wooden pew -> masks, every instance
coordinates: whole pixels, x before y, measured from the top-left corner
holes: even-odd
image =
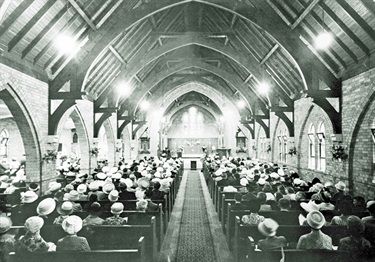
[[[83,262],[81,261],[90,262],[105,261],[118,262],[129,261],[140,262],[144,262],[148,261],[146,255],[146,248],[145,244],[144,237],[141,237],[137,243],[138,247],[136,249],[130,248],[131,249],[113,250],[96,250],[85,252],[54,252],[38,253],[16,254],[14,252],[10,253],[9,258],[9,262],[22,262],[26,261],[31,262],[67,262],[65,261],[74,262]]]
[[[95,226],[84,226],[80,232],[78,232],[78,236],[82,236],[86,238],[90,246],[91,250],[114,250],[133,249],[137,249],[138,241],[140,237],[144,237],[144,241],[146,249],[146,255],[147,261],[156,261],[158,244],[158,240],[156,230],[156,218],[152,217],[150,220],[150,224],[146,225],[131,225],[111,226],[107,225]],[[66,235],[61,226],[57,225],[42,227],[40,234],[44,239],[46,241],[56,243],[61,238],[65,237]],[[23,227],[18,226],[11,228],[13,234],[20,236],[24,234],[25,232]]]
[[[286,249],[283,250],[284,255],[282,255],[281,249],[269,251],[258,251],[254,250],[254,243],[251,237],[248,237],[247,242],[247,256],[241,261],[254,262],[252,261],[267,262],[280,262],[282,257],[284,256],[284,260],[288,262],[298,262],[302,261],[315,262],[327,261],[334,262],[348,262],[352,261],[350,256],[348,252],[343,251],[329,250],[308,250]]]
[[[233,244],[233,254],[235,258],[235,261],[242,261],[245,256],[247,251],[246,242],[249,236],[253,239],[254,243],[256,243],[261,239],[266,238],[258,230],[257,226],[241,225],[240,222],[240,218],[237,216],[235,219],[235,226]],[[277,231],[277,236],[284,236],[289,244],[290,248],[295,248],[300,236],[308,233],[312,230],[307,226],[294,226],[280,225]],[[347,226],[325,226],[320,230],[332,238],[332,245],[338,246],[340,239],[344,237],[348,236],[347,230]]]

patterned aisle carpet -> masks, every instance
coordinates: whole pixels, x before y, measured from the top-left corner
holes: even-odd
[[[176,262],[196,262],[194,261],[212,262],[216,261],[214,252],[213,243],[209,227],[204,198],[199,177],[198,171],[190,171],[187,175],[187,182],[181,222]]]

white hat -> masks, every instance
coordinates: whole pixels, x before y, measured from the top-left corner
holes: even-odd
[[[338,190],[345,191],[346,187],[345,183],[341,181],[339,181],[339,182],[335,184],[336,189]]]
[[[112,204],[111,209],[111,213],[117,215],[122,213],[124,208],[124,205],[121,203],[117,202],[117,203]]]
[[[113,190],[109,193],[108,198],[109,200],[113,202],[117,201],[119,197],[119,192],[117,190]]]
[[[266,180],[263,178],[259,178],[258,182],[256,183],[260,185],[265,185],[266,184]]]
[[[79,185],[78,185],[77,189],[78,193],[82,194],[86,192],[87,190],[87,186],[85,184],[81,184]]]
[[[48,187],[48,191],[54,192],[59,190],[60,188],[61,190],[62,184],[55,181],[51,181],[53,182],[50,182]]]
[[[248,186],[246,185],[250,182],[245,178],[241,178],[240,181],[240,185],[244,186]]]
[[[267,237],[274,236],[276,235],[279,224],[274,220],[270,218],[265,218],[264,221],[260,222],[258,225],[258,229],[260,233]]]
[[[63,200],[68,201],[75,201],[79,200],[79,195],[78,191],[74,190],[72,190],[68,193],[65,193],[63,199]]]
[[[68,217],[62,222],[62,227],[65,232],[71,235],[73,235],[80,231],[82,229],[83,223],[82,219],[78,216],[74,215],[72,215]]]
[[[37,209],[37,213],[41,216],[45,216],[50,214],[55,210],[56,204],[55,200],[52,198],[48,198],[44,199],[38,204]]]
[[[91,191],[95,191],[99,189],[99,183],[98,185],[97,181],[92,181],[89,185],[89,190]]]
[[[304,202],[300,203],[300,205],[306,212],[317,211],[319,210],[319,206],[313,201],[311,201],[311,200],[307,203]]]
[[[114,185],[111,183],[106,183],[103,187],[103,191],[105,194],[109,194],[111,191],[115,189]]]
[[[306,219],[309,226],[314,229],[318,229],[322,228],[325,224],[326,221],[324,215],[320,212],[316,210],[309,212]]]
[[[107,175],[105,173],[101,172],[99,173],[97,173],[96,176],[97,179],[102,180],[106,179]]]
[[[57,212],[61,215],[68,215],[72,214],[73,210],[73,203],[69,201],[64,201],[62,204],[57,207]]]
[[[29,217],[25,222],[25,226],[29,232],[30,231],[31,233],[35,233],[37,232],[43,227],[44,223],[44,222],[43,218],[36,216],[31,216],[33,217]]]
[[[27,192],[23,192],[19,193],[21,194],[21,202],[26,203],[31,203],[38,199],[38,195],[33,191],[25,191]]]

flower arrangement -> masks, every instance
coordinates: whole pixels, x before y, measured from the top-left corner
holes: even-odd
[[[66,155],[62,155],[60,158],[61,161],[64,162],[66,161],[68,157]]]
[[[295,146],[294,146],[290,148],[288,154],[292,156],[297,154],[297,151]]]
[[[91,150],[91,155],[95,157],[97,157],[99,153],[99,148],[97,147],[93,147]]]
[[[44,160],[42,161],[46,161],[48,162],[56,160],[57,156],[57,151],[55,150],[47,150],[47,153],[43,155],[42,159]]]
[[[348,154],[345,152],[345,148],[340,141],[338,144],[334,144],[331,149],[332,157],[333,160],[344,161],[348,158]]]
[[[247,152],[247,148],[243,147],[244,146],[240,146],[236,148],[236,152],[239,153],[241,152],[246,153]]]

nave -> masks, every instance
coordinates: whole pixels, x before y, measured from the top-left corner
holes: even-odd
[[[172,215],[160,254],[159,261],[210,261],[214,262],[219,261],[232,261],[232,257],[229,250],[210,196],[207,185],[201,172],[189,170],[185,170],[173,210]]]

